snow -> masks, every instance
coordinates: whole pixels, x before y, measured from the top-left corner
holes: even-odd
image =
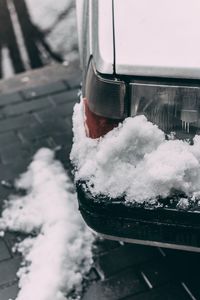
[[[53,51],[62,55],[63,59],[71,61],[78,58],[78,48],[76,19],[75,0],[61,0],[57,1],[51,0],[26,0],[30,15],[33,22],[35,24],[44,32],[50,30],[50,31],[45,37],[47,41],[50,45]],[[66,16],[64,12],[68,12]]]
[[[187,209],[189,206],[189,202],[187,198],[180,198],[179,203],[178,201],[177,207],[178,207],[183,210]]]
[[[71,153],[71,159],[76,169],[75,174],[76,181],[81,180],[86,180],[91,193],[95,196],[101,194],[113,198],[124,196],[127,203],[136,203],[151,202],[160,196],[164,198],[170,196],[173,190],[177,190],[184,193],[187,197],[191,197],[198,200],[200,193],[200,136],[195,136],[193,145],[189,145],[186,141],[176,140],[166,140],[165,135],[158,127],[150,122],[143,115],[132,118],[128,118],[116,128],[99,139],[91,139],[86,137],[83,124],[83,103],[75,105],[73,120],[74,142]],[[186,207],[187,203],[182,201],[180,205]]]
[[[64,170],[60,162],[55,160],[53,151],[44,148],[39,150],[36,154],[26,173],[22,174],[20,178],[15,182],[18,189],[27,189],[27,194],[23,196],[14,195],[7,201],[0,220],[0,231],[10,230],[24,233],[28,236],[15,247],[22,254],[23,262],[18,272],[20,290],[16,300],[58,300],[71,299],[64,296],[68,294],[75,288],[77,292],[81,290],[81,284],[83,277],[90,269],[92,262],[92,248],[93,236],[87,229],[78,212],[76,195],[72,184]]]
[[[31,16],[35,24],[39,24],[40,28],[43,29],[47,29],[55,22],[57,18],[60,13],[71,5],[74,1],[75,0],[61,0],[57,1],[51,0],[42,0],[44,1],[38,0],[26,0],[27,5],[29,9]]]

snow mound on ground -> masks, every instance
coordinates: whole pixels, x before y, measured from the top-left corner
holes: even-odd
[[[94,140],[86,137],[83,124],[83,103],[75,105],[74,112],[73,121],[74,141],[71,153],[71,159],[76,168],[75,176],[76,180],[86,180],[93,195],[102,194],[112,198],[125,196],[127,202],[140,202],[151,200],[159,196],[164,197],[168,197],[173,189],[184,192],[187,196],[198,195],[200,191],[200,136],[194,137],[194,145],[190,145],[186,142],[178,140],[174,140],[166,141],[164,133],[155,125],[150,122],[143,116],[138,116],[134,118],[128,118],[116,128],[107,134],[102,138]]]
[[[0,228],[4,230],[7,229],[31,234],[23,241],[17,245],[17,249],[22,253],[23,259],[23,265],[18,272],[20,289],[19,293],[16,300],[62,300],[66,299],[65,295],[75,288],[80,289],[83,276],[90,269],[92,261],[92,247],[93,237],[82,221],[78,212],[76,195],[73,190],[73,186],[60,163],[54,159],[54,153],[48,149],[41,149],[36,154],[26,173],[16,182],[16,186],[27,190],[27,195],[21,197],[17,196],[13,196],[9,199],[0,219]]]

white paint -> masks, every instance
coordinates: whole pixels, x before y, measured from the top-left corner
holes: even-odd
[[[112,74],[113,72],[114,55],[113,51],[113,27],[112,0],[100,0],[102,1],[93,0],[92,3],[92,49],[94,58],[94,62],[97,70],[102,73]]]
[[[200,78],[200,21],[199,13],[200,11],[200,2],[197,0],[171,0],[167,1],[163,0],[123,0],[114,0],[115,12],[116,69],[119,74],[177,77],[186,78]]]

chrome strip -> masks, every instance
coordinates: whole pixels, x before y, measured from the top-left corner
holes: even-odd
[[[95,231],[90,228],[90,229],[94,234],[99,236],[105,239],[107,239],[115,241],[121,241],[129,243],[139,244],[149,246],[159,247],[173,249],[187,251],[196,252],[200,252],[200,248],[192,246],[181,245],[166,243],[159,242],[146,240],[142,240],[127,238],[120,237],[114,236],[109,235],[95,232]]]

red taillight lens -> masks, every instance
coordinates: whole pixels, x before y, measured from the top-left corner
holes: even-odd
[[[100,137],[104,135],[110,131],[119,124],[119,120],[107,119],[109,118],[102,117],[95,114],[91,111],[88,104],[88,100],[85,98],[84,100],[83,98],[84,104],[85,124],[86,135],[91,138],[95,139]]]
[[[176,86],[152,84],[132,83],[131,86],[131,115],[134,116],[139,114],[143,114],[152,122],[160,127],[165,133],[175,132],[175,136],[178,138],[190,138],[196,134],[200,132],[200,87],[184,86]]]
[[[95,71],[93,63],[91,61],[88,69],[86,79],[84,100],[85,110],[85,120],[86,132],[89,137],[94,138],[98,138],[104,135],[109,131],[113,129],[117,124],[127,116],[127,109],[125,102],[125,97],[126,87],[125,82],[114,79],[109,79],[101,76]]]

